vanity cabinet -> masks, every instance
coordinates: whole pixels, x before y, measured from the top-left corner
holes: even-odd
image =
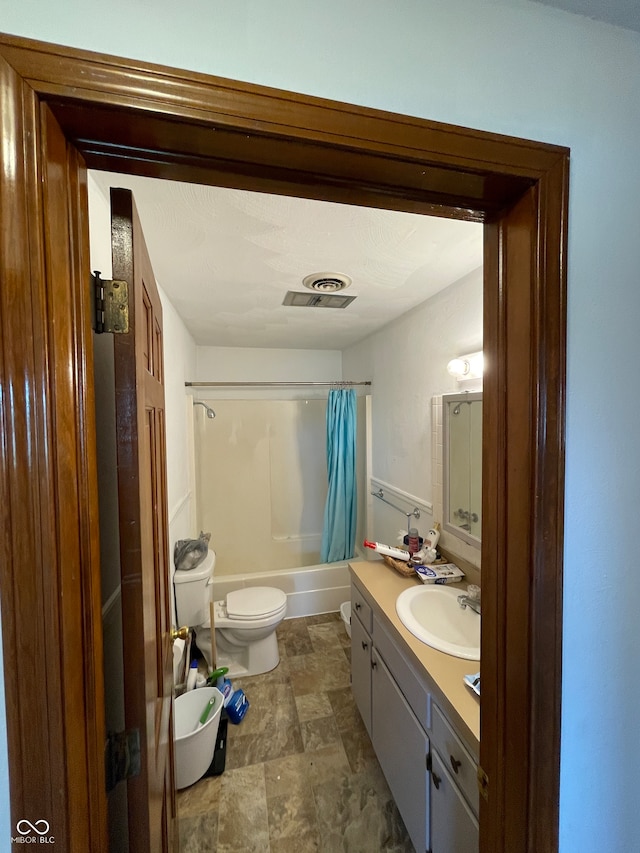
[[[373,728],[372,741],[378,759],[414,846],[419,851],[427,850],[429,837],[429,787],[427,769],[427,760],[429,753],[429,738],[415,716],[383,660],[374,648],[372,652],[372,716]]]
[[[375,641],[381,639],[380,646],[388,648],[388,637],[374,615],[372,607],[360,589],[352,583],[351,598],[351,674],[353,695],[374,747],[378,760],[415,848],[421,853],[428,849],[428,822],[429,778],[427,774],[428,737],[390,671]],[[424,699],[421,704],[426,708]]]
[[[352,689],[355,701],[368,731],[379,762],[417,853],[475,853],[478,849],[478,798],[475,761],[443,712],[432,699],[428,671],[416,669],[403,650],[403,640],[393,636],[381,613],[356,582],[351,583]]]
[[[369,633],[364,627],[356,614],[351,617],[351,684],[354,697],[365,726],[370,737],[372,737],[371,714],[372,701],[371,684],[371,651],[372,641]],[[352,615],[355,612],[352,603]]]
[[[430,778],[431,816],[430,836],[431,840],[431,853],[477,853],[479,846],[479,830],[477,820],[461,793],[459,788],[435,749],[432,749],[430,756],[431,773]]]
[[[429,765],[430,770],[431,822],[431,853],[476,853],[479,845],[479,830],[477,818],[479,806],[476,763],[449,722],[435,702],[432,705],[431,750]]]
[[[368,733],[372,738],[371,691],[371,683],[372,615],[372,608],[364,595],[357,586],[352,585],[351,596],[351,654],[352,692]]]

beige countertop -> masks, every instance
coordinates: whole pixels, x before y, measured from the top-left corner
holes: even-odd
[[[395,602],[399,594],[409,587],[422,584],[419,579],[405,578],[390,568],[381,560],[367,561],[352,561],[350,565],[353,576],[374,601],[405,644],[416,664],[423,667],[435,688],[432,692],[435,700],[459,730],[460,735],[465,739],[477,758],[479,754],[480,724],[480,699],[463,682],[463,675],[477,672],[480,668],[480,662],[461,659],[438,651],[423,643],[412,635],[402,623],[396,613]]]

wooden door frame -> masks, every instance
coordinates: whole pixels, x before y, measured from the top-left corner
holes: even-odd
[[[569,151],[565,148],[481,132],[163,67],[0,35],[0,91],[3,101],[3,138],[1,170],[0,303],[2,422],[0,499],[4,508],[0,577],[12,819],[52,817],[65,850],[104,850],[104,800],[99,783],[103,731],[94,698],[100,695],[101,648],[96,531],[97,505],[90,336],[85,282],[87,245],[84,166],[468,219],[485,223],[484,335],[487,368],[484,391],[483,594],[481,764],[487,774],[489,795],[481,804],[481,849],[484,853],[556,851],[558,839],[564,464],[565,310]],[[41,117],[49,109],[67,139],[66,174],[48,173]],[[46,680],[24,678],[25,657]],[[56,179],[64,202],[52,207]],[[53,235],[64,243],[52,259]]]

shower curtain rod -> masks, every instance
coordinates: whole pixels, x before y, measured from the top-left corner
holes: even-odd
[[[339,386],[343,387],[360,385],[361,386],[370,386],[372,381],[340,381],[320,382],[295,382],[291,381],[279,382],[266,381],[250,382],[222,382],[218,381],[210,382],[185,382],[185,387],[252,387],[275,386],[280,387],[284,386],[291,387],[296,386],[300,387],[315,386]]]

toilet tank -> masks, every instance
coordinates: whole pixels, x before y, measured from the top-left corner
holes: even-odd
[[[177,620],[178,626],[196,627],[205,623],[209,618],[209,603],[212,599],[212,582],[215,563],[215,552],[209,548],[206,558],[197,566],[189,570],[176,570],[174,574],[174,584]]]

